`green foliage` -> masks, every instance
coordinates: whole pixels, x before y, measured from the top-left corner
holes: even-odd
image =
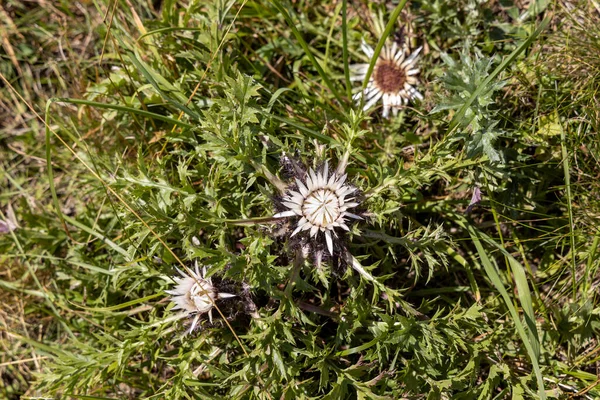
[[[501,152],[494,147],[497,140],[503,133],[497,126],[499,122],[498,112],[494,99],[496,92],[503,88],[505,83],[501,81],[486,83],[485,81],[489,74],[494,59],[484,58],[474,47],[467,44],[460,54],[460,62],[456,62],[447,54],[440,55],[447,66],[447,72],[442,79],[446,88],[451,94],[450,98],[445,99],[433,109],[432,113],[448,110],[460,110],[463,106],[467,106],[463,117],[457,124],[465,132],[457,136],[465,141],[467,157],[472,158],[484,155],[493,163],[501,163],[504,159]],[[471,103],[465,104],[475,94],[475,99]],[[475,50],[473,59],[469,52]]]
[[[467,0],[401,3],[393,9],[373,2],[205,1],[167,1],[153,7],[149,2],[41,5],[30,11],[12,0],[0,10],[13,53],[4,43],[0,73],[13,88],[1,87],[0,98],[13,112],[0,131],[0,253],[0,291],[5,305],[0,313],[2,397],[17,397],[342,399],[449,398],[561,398],[570,393],[600,398],[596,373],[600,312],[597,296],[598,248],[595,149],[598,108],[593,95],[574,80],[583,69],[556,68],[557,54],[585,56],[588,52],[565,45],[568,35],[597,20],[576,15],[539,36],[546,3],[481,2]],[[275,201],[293,178],[280,159],[285,155],[316,169],[327,159],[332,167],[347,161],[348,182],[361,190],[360,219],[339,241],[352,257],[340,253],[316,263],[291,236],[292,222],[274,219]],[[419,66],[423,101],[402,109],[396,120],[381,119],[378,108],[368,114],[352,103],[348,64],[365,61],[360,52],[361,39],[377,45],[382,32],[425,47]],[[216,299],[212,321],[203,313],[197,329],[189,334],[190,317],[175,310],[170,294],[180,270],[187,271],[199,263],[217,290],[237,297]],[[596,88],[600,62],[586,58],[586,86]],[[66,33],[70,47],[59,41],[41,46],[49,32]],[[15,45],[23,37],[47,51],[45,62],[29,45]],[[17,94],[38,110],[46,109],[45,122],[36,119]],[[483,188],[483,201],[469,207],[475,186]],[[597,50],[592,28],[580,44]],[[60,26],[61,15],[73,23]],[[32,79],[38,69],[45,79]]]

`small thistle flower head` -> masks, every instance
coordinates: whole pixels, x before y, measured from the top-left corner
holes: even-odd
[[[416,99],[422,100],[423,96],[415,88],[418,82],[416,75],[421,71],[415,67],[422,47],[417,48],[412,54],[408,55],[409,51],[407,44],[399,46],[395,41],[391,46],[386,44],[379,55],[365,90],[357,93],[353,97],[358,104],[363,95],[365,103],[363,110],[368,110],[381,99],[383,103],[383,117],[388,119],[390,108],[395,117],[401,107],[407,105],[409,101]],[[351,81],[364,81],[370,64],[355,64],[350,66],[352,72]],[[374,49],[363,41],[361,47],[364,53],[371,59],[374,55]]]
[[[200,315],[208,313],[209,321],[212,323],[212,310],[216,300],[221,299],[235,297],[235,295],[227,293],[219,293],[213,285],[211,278],[205,278],[206,274],[206,267],[202,267],[202,272],[200,271],[197,262],[195,266],[195,271],[191,271],[191,276],[177,268],[177,270],[181,276],[173,278],[177,285],[173,290],[168,290],[165,292],[173,296],[171,300],[175,305],[172,310],[182,310],[182,313],[188,316],[194,316],[194,318],[189,332],[193,331],[200,319]]]
[[[345,171],[345,162],[341,163],[337,170],[332,172],[327,161],[315,171],[311,168],[307,171],[297,163],[293,162],[287,155],[282,158],[284,164],[292,163],[290,170],[296,175],[295,182],[289,185],[284,195],[280,200],[280,212],[274,215],[275,218],[291,218],[296,219],[295,228],[290,237],[306,232],[309,238],[318,243],[324,241],[330,255],[334,255],[334,240],[339,238],[338,233],[340,229],[349,231],[348,223],[352,219],[362,219],[360,216],[350,211],[359,205],[357,199],[358,189],[347,182],[347,175]]]

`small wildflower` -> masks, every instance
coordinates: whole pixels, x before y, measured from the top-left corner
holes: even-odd
[[[355,200],[359,190],[346,182],[347,176],[345,172],[345,161],[341,163],[336,171],[330,172],[327,160],[316,172],[311,167],[308,172],[303,167],[284,156],[281,160],[287,164],[291,164],[291,169],[296,176],[295,183],[289,186],[280,202],[282,210],[273,216],[277,218],[299,218],[290,237],[308,231],[309,238],[319,240],[320,237],[324,237],[328,253],[334,255],[334,239],[339,238],[335,228],[340,228],[349,232],[348,219],[362,219],[360,216],[349,211],[360,204]]]
[[[418,81],[416,75],[421,71],[415,65],[422,47],[417,48],[414,52],[407,57],[409,50],[407,45],[399,46],[395,41],[391,46],[385,45],[379,55],[368,83],[364,91],[359,92],[352,97],[358,102],[363,94],[365,103],[363,110],[368,110],[381,99],[383,103],[383,117],[388,119],[390,108],[395,116],[400,108],[416,98],[422,101],[423,97],[415,88]],[[356,81],[364,81],[370,64],[355,64],[350,66],[353,73],[351,80]],[[374,55],[374,49],[363,41],[361,47],[364,53],[371,59]]]
[[[211,278],[205,278],[206,272],[206,267],[202,267],[202,274],[199,270],[197,262],[191,276],[177,268],[177,270],[182,277],[175,277],[173,278],[177,284],[173,290],[168,290],[165,292],[173,296],[171,300],[175,305],[172,310],[182,310],[182,314],[190,316],[195,314],[189,333],[193,331],[199,321],[201,315],[207,313],[210,321],[212,324],[212,309],[215,305],[215,300],[235,297],[235,295],[227,293],[219,293],[212,284]]]

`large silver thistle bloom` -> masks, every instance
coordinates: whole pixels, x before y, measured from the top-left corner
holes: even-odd
[[[383,103],[383,117],[388,118],[391,109],[395,117],[400,108],[407,105],[409,101],[416,99],[422,100],[423,96],[414,88],[418,83],[417,74],[421,71],[415,67],[422,47],[417,48],[412,54],[408,55],[409,50],[407,45],[399,46],[395,41],[391,46],[386,44],[379,55],[365,90],[357,93],[352,97],[358,104],[364,95],[364,105],[363,110],[367,111],[381,99]],[[355,64],[350,66],[352,72],[351,81],[364,81],[370,64]],[[361,47],[364,53],[372,60],[375,50],[363,41]]]
[[[200,272],[197,262],[195,266],[195,271],[191,271],[191,276],[176,268],[181,276],[173,278],[176,283],[176,287],[172,290],[165,291],[173,296],[171,300],[175,305],[172,310],[181,309],[184,315],[194,317],[189,333],[193,331],[200,319],[200,315],[208,313],[209,321],[212,323],[212,310],[215,305],[215,300],[236,297],[234,294],[224,293],[219,293],[212,284],[211,278],[205,278],[206,274],[206,267],[202,267],[202,272]]]
[[[316,172],[311,168],[307,171],[301,170],[295,180],[295,184],[291,184],[287,189],[281,201],[284,210],[274,215],[274,218],[298,217],[292,237],[301,232],[308,231],[309,237],[318,240],[323,236],[330,255],[334,255],[334,239],[339,238],[335,228],[340,228],[349,232],[348,219],[362,219],[360,216],[348,211],[360,205],[356,200],[358,189],[346,182],[347,178],[345,171],[345,162],[341,163],[335,171],[330,172],[327,160]]]

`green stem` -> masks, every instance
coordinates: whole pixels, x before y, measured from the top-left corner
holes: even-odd
[[[587,293],[589,284],[588,285],[589,280],[589,276],[595,276],[595,272],[594,274],[590,274],[590,272],[592,268],[592,264],[595,259],[596,251],[600,242],[600,236],[596,235],[594,238],[591,249],[590,249],[588,258],[587,262],[584,286],[584,293]]]
[[[294,260],[293,268],[287,285],[284,291],[286,297],[291,298],[293,286],[299,274],[300,269],[304,264],[305,258],[301,248],[296,251],[296,256]]]
[[[264,165],[260,164],[253,160],[250,160],[250,164],[255,168],[255,170],[262,174],[268,181],[278,189],[281,194],[285,193],[287,186],[282,180],[275,175]]]
[[[347,32],[347,0],[342,0],[342,45],[343,55],[344,73],[346,85],[346,92],[348,99],[352,99],[351,81],[350,80],[348,45]]]
[[[573,296],[573,300],[575,300],[577,293],[576,262],[576,253],[574,229],[574,222],[572,206],[572,196],[570,182],[570,167],[568,153],[566,145],[566,135],[562,125],[560,125],[562,159],[566,193],[567,200],[566,204],[569,218],[569,230],[571,253],[572,284]],[[557,121],[560,119],[557,112],[555,116]],[[587,286],[587,282],[583,284]]]
[[[273,1],[273,5],[279,10],[307,56],[327,86],[340,104],[343,104],[342,98],[337,91],[330,79],[312,53],[308,45],[297,28],[297,24],[293,20],[288,12],[279,1]]]
[[[258,224],[269,223],[276,223],[288,217],[258,217],[256,218],[244,219],[240,219],[222,220],[221,222],[225,223],[229,225],[244,226],[249,226]]]
[[[392,13],[383,33],[376,46],[373,56],[370,61],[369,66],[365,78],[363,82],[362,88],[363,94],[366,87],[373,72],[374,67],[376,63],[380,53],[384,46],[387,37],[391,34],[394,29],[397,20],[400,14],[408,0],[401,0]],[[364,96],[361,96],[361,104],[360,108],[364,107]]]
[[[117,105],[79,99],[67,98],[52,98],[47,101],[47,105],[46,109],[47,111],[50,104],[55,102],[85,105],[98,108],[112,109],[113,110],[132,113],[147,117],[151,119],[157,119],[176,125],[189,128],[193,128],[193,125],[170,117],[135,108]]]

